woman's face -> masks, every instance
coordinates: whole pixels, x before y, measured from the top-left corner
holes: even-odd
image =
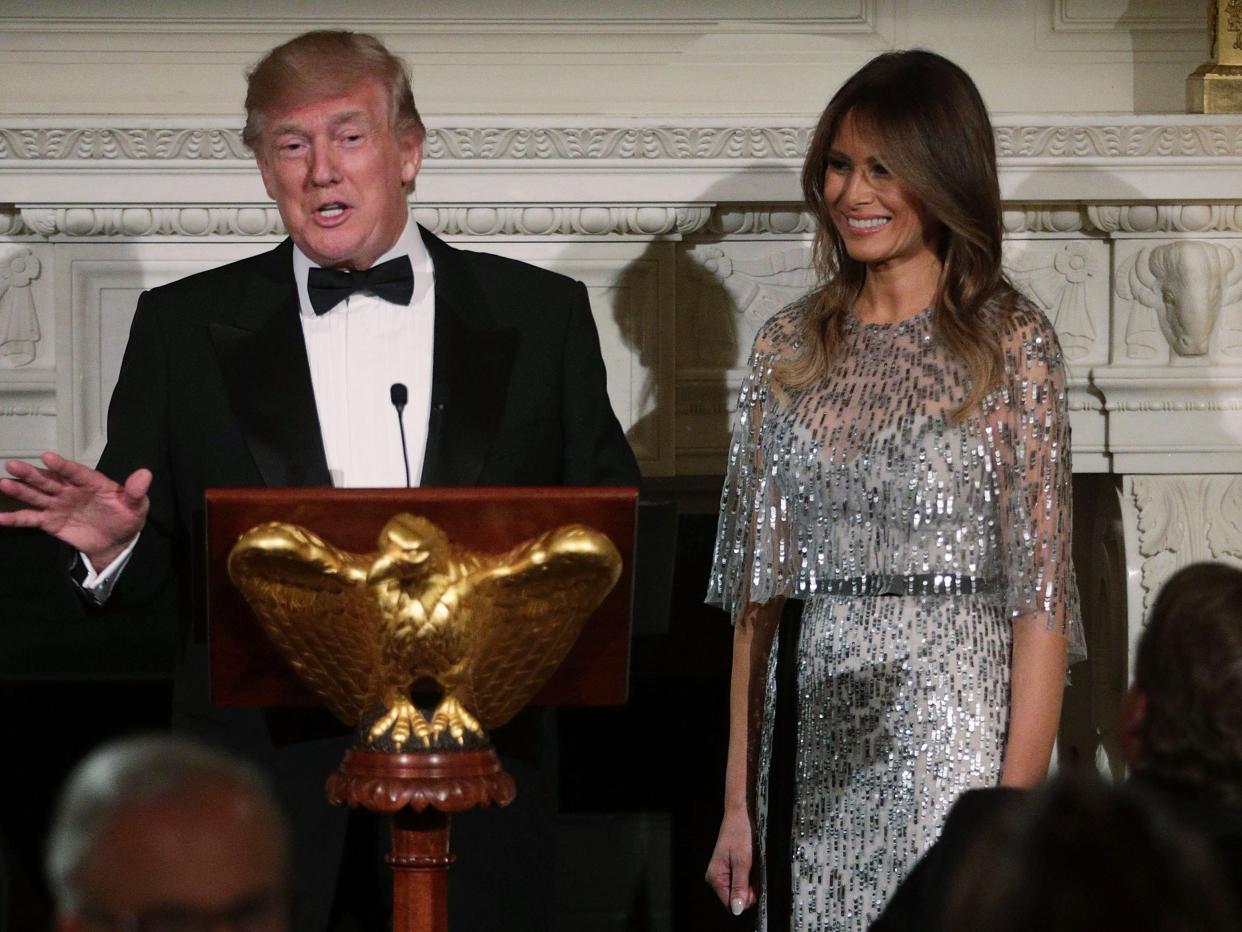
[[[833,224],[839,232],[850,257],[873,268],[898,265],[913,259],[935,259],[931,235],[934,224],[928,217],[922,203],[901,181],[891,174],[869,135],[858,130],[851,114],[847,114],[840,124],[829,151],[823,193]]]

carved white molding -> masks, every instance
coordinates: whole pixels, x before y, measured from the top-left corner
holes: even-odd
[[[1107,233],[1142,233],[1165,232],[1189,233],[1212,232],[1242,232],[1242,203],[1218,203],[1214,204],[1147,204],[1123,205],[1089,205],[1084,208],[1089,228]]]
[[[1135,511],[1137,534],[1134,544],[1141,559],[1140,573],[1141,601],[1130,609],[1139,609],[1140,618],[1148,612],[1159,589],[1175,571],[1196,561],[1217,560],[1242,564],[1242,475],[1204,475],[1200,476],[1137,476],[1126,479],[1129,504]]]
[[[1242,362],[1242,251],[1236,246],[1194,239],[1182,239],[1143,246],[1119,262],[1113,286],[1119,303],[1128,302],[1128,310],[1114,340],[1117,361],[1134,360],[1147,364],[1166,361],[1178,365]]]
[[[425,157],[434,160],[524,160],[681,159],[799,159],[805,155],[813,127],[712,127],[642,126],[636,127],[499,127],[429,128],[424,146]],[[251,153],[242,141],[240,128],[151,128],[93,127],[13,128],[0,126],[0,160],[51,161],[251,161]]]
[[[609,236],[678,237],[692,234],[706,227],[712,213],[711,206],[673,206],[651,205],[614,207],[599,206],[427,207],[419,205],[414,208],[415,218],[434,233],[447,236]]]
[[[813,130],[813,119],[781,125],[704,125],[698,121],[650,125],[522,125],[429,127],[425,146],[427,159],[462,161],[735,160],[800,159],[805,156]],[[994,133],[998,159],[1145,159],[1242,158],[1242,125],[1226,115],[1120,116],[1109,122],[996,115]],[[236,121],[224,126],[219,118],[203,118],[204,125],[146,127],[95,125],[95,118],[81,117],[83,125],[73,126],[72,118],[29,120],[26,125],[0,125],[0,161],[246,161],[251,158]]]
[[[508,207],[455,206],[414,206],[415,218],[434,233],[449,236],[493,237],[598,236],[679,237],[705,229],[712,215],[712,205],[560,206],[527,205]],[[0,235],[114,239],[121,237],[172,237],[275,238],[286,234],[276,207],[256,205],[241,207],[25,207],[0,213]]]
[[[57,446],[57,422],[58,408],[55,382],[49,373],[27,368],[21,369],[0,369],[0,436],[4,439],[0,460],[10,457],[32,459],[43,451]]]
[[[284,226],[275,207],[256,206],[235,208],[209,207],[96,207],[85,206],[68,208],[46,207],[25,207],[20,210],[21,223],[26,230],[47,237],[64,237],[114,239],[120,237],[272,237],[285,235]]]
[[[1049,233],[1060,234],[1078,232],[1097,234],[1242,232],[1242,204],[1235,203],[1193,204],[1180,203],[1162,204],[1143,203],[1099,205],[1060,204],[1007,202],[1004,207],[1003,224],[1007,233]]]
[[[797,201],[799,172],[815,121],[809,117],[770,125],[740,122],[733,118],[670,117],[662,121],[618,120],[601,126],[597,117],[549,119],[507,118],[502,125],[473,125],[467,119],[447,117],[428,130],[426,170],[419,180],[420,196],[439,203],[589,202],[600,193],[598,170],[607,169],[613,202]],[[1242,117],[1214,115],[1052,117],[999,114],[994,122],[1003,194],[1011,200],[1125,200],[1138,190],[1146,200],[1227,199],[1236,195],[1236,177],[1242,162]],[[208,203],[256,202],[260,189],[235,118],[150,119],[122,125],[95,116],[6,119],[0,126],[0,177],[13,202],[43,203],[90,202],[100,171],[112,171],[113,201],[140,201],[139,190],[158,203],[176,202],[190,179]]]
[[[1106,362],[1107,354],[1107,329],[1107,290],[1093,287],[1098,282],[1102,284],[1107,273],[1108,253],[1106,244],[1087,240],[1064,241],[1045,240],[1033,242],[1010,242],[1005,252],[1004,268],[1017,288],[1043,309],[1056,329],[1067,360],[1072,364],[1081,365],[1089,361]]]
[[[251,160],[250,150],[242,142],[240,129],[184,127],[157,128],[67,127],[17,128],[0,127],[0,159],[59,161],[82,160],[141,160],[154,161],[177,160]]]
[[[0,366],[25,367],[35,360],[37,346],[42,336],[32,287],[32,283],[39,278],[42,270],[41,262],[28,247],[8,251],[0,250]]]
[[[776,204],[725,205],[713,213],[707,228],[709,233],[722,236],[776,236],[813,235],[815,228],[814,219],[810,212],[803,210],[799,203],[774,203]]]
[[[688,236],[700,233],[739,238],[758,236],[809,238],[814,234],[814,218],[796,202],[668,205],[522,204],[495,207],[464,204],[431,205],[416,200],[411,204],[419,221],[438,234],[453,236]],[[240,206],[169,206],[138,203],[126,206],[94,206],[85,201],[79,206],[0,206],[0,236],[93,237],[191,236],[256,237],[284,236],[284,227],[273,205],[260,203]],[[1003,220],[1006,234],[1063,234],[1242,233],[1242,203],[1198,204],[1060,205],[1011,203],[1005,205]]]
[[[1242,155],[1242,127],[1189,122],[1184,122],[1093,124],[1068,124],[1052,122],[995,127],[995,139],[998,159],[1039,158],[1068,159],[1099,158],[1114,159],[1236,157]]]
[[[640,126],[636,127],[444,128],[429,130],[424,153],[432,159],[474,160],[589,160],[622,159],[631,160],[800,159],[805,156],[813,130],[811,126],[773,127],[759,126],[720,127]]]
[[[1091,392],[1104,401],[1101,407],[1107,426],[1108,470],[1117,473],[1242,473],[1242,371],[1239,367],[1117,366],[1093,367],[1090,376]]]

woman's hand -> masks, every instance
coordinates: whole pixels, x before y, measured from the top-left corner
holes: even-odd
[[[744,810],[731,809],[725,812],[715,848],[707,869],[705,879],[724,905],[736,916],[755,904],[757,897],[755,886],[751,882],[752,870],[757,859],[754,841],[754,830],[749,814]]]

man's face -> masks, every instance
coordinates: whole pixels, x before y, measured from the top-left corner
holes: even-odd
[[[292,240],[313,262],[326,268],[366,269],[394,244],[406,225],[408,213],[405,188],[416,175],[422,160],[422,142],[410,133],[399,139],[391,129],[385,92],[377,81],[362,81],[341,95],[265,114],[263,136],[256,158],[267,192],[275,201]]]
[[[115,928],[120,917],[137,917],[139,929],[244,928],[262,932],[286,932],[289,923],[284,855],[277,827],[270,815],[250,797],[232,786],[215,785],[181,790],[162,798],[125,807],[116,813],[85,862],[81,883],[84,900],[81,913],[60,918],[58,928],[64,932]]]

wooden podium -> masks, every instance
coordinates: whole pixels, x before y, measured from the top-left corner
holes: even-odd
[[[339,489],[214,489],[206,491],[206,598],[211,664],[211,700],[217,705],[267,708],[321,705],[268,637],[226,571],[229,553],[241,535],[263,522],[278,521],[301,526],[343,550],[359,553],[374,551],[379,530],[391,517],[402,512],[423,516],[441,528],[454,543],[476,551],[500,553],[556,527],[579,523],[607,536],[623,558],[619,581],[586,623],[566,659],[529,704],[595,706],[624,704],[628,691],[630,624],[637,493],[633,488],[557,488],[351,490]],[[450,815],[477,807],[508,804],[515,797],[515,786],[491,749],[379,751],[355,745],[326,783],[328,801],[392,814],[392,849],[387,859],[394,871],[394,929],[400,932],[446,932]]]

